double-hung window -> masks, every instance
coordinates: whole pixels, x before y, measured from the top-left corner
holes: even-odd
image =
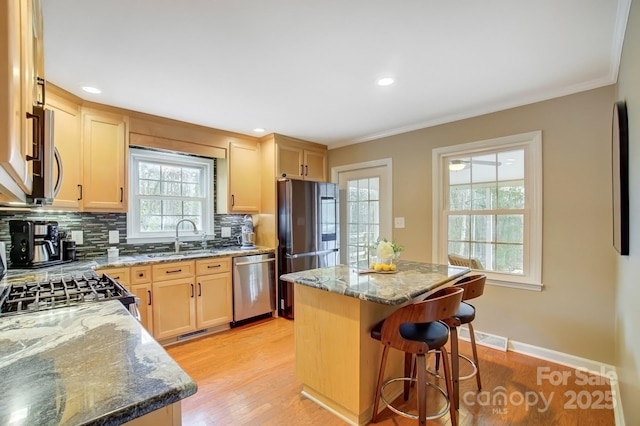
[[[541,131],[434,149],[433,153],[434,259],[439,263],[468,266],[472,269],[486,273],[489,283],[540,290],[541,286],[542,236],[542,178]]]
[[[130,166],[129,213],[127,223],[129,242],[157,242],[174,240],[177,222],[183,219],[190,219],[197,225],[198,231],[213,235],[213,160],[180,154],[131,148],[130,153]],[[184,221],[179,228],[188,231],[192,231],[192,225]],[[181,232],[187,239],[192,232]]]

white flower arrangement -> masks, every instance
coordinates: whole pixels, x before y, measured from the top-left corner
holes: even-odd
[[[391,259],[398,256],[401,251],[404,250],[402,246],[394,242],[390,242],[385,238],[378,238],[374,246],[376,250],[376,254],[379,259]]]

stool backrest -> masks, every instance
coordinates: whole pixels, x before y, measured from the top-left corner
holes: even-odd
[[[443,320],[452,317],[458,310],[463,297],[463,288],[449,287],[439,291],[431,298],[408,305],[397,310],[385,319],[381,331],[381,339],[382,343],[406,352],[416,353],[425,352],[430,350],[424,342],[410,341],[403,338],[400,334],[400,325],[407,323],[425,323]]]
[[[483,293],[486,280],[486,275],[472,275],[461,278],[453,286],[464,289],[463,300],[467,300],[475,298],[481,296]]]

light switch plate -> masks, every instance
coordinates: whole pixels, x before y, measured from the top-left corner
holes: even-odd
[[[83,231],[72,231],[71,233],[71,237],[76,243],[76,245],[82,245],[83,243]]]
[[[405,228],[405,222],[404,217],[395,217],[394,220],[394,224],[395,228]]]
[[[118,230],[110,230],[109,233],[109,244],[118,244],[120,235]]]
[[[229,227],[221,227],[221,236],[224,237],[231,237],[231,228]]]

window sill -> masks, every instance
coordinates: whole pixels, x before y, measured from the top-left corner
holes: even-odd
[[[544,284],[540,283],[513,282],[509,281],[497,280],[487,277],[486,284],[495,286],[511,288],[523,290],[535,291],[540,292],[543,290]]]

